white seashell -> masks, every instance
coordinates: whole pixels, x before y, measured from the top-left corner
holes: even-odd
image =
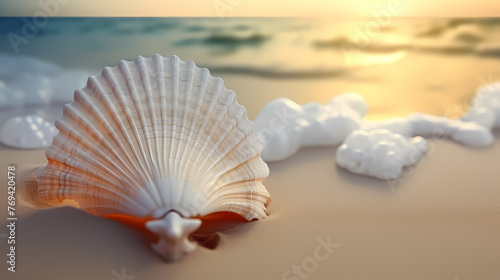
[[[338,148],[336,156],[336,163],[341,167],[355,174],[363,174],[375,177],[381,179],[395,179],[401,176],[404,167],[417,164],[422,156],[427,150],[427,144],[425,139],[419,136],[408,139],[402,135],[391,132],[385,129],[379,129],[368,131],[360,129],[353,132],[348,136],[343,144]]]
[[[0,131],[0,142],[6,145],[17,148],[26,149],[35,149],[47,147],[51,142],[53,137],[57,134],[57,130],[51,122],[45,120],[41,117],[36,115],[27,115],[29,116],[13,117],[6,121]]]
[[[237,103],[235,93],[225,88],[222,79],[212,77],[207,69],[196,67],[192,61],[185,62],[174,56],[166,58],[156,54],[153,58],[138,57],[134,62],[122,61],[115,67],[106,67],[99,76],[89,78],[86,87],[75,91],[73,103],[65,105],[62,117],[55,122],[59,132],[46,152],[49,163],[37,170],[38,199],[49,204],[60,205],[66,200],[75,201],[81,209],[93,214],[103,216],[117,214],[143,218],[149,217],[153,219],[145,224],[146,228],[161,238],[152,248],[168,260],[174,260],[193,250],[196,244],[189,240],[189,235],[200,227],[201,221],[196,218],[219,212],[232,212],[243,216],[246,220],[261,219],[267,216],[265,209],[271,199],[262,182],[269,174],[268,168],[261,158],[262,145],[253,132],[253,125],[247,118],[245,108]]]

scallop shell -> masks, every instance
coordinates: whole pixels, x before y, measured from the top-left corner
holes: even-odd
[[[235,93],[225,88],[221,78],[212,77],[206,68],[199,68],[191,61],[185,62],[174,56],[167,58],[157,55],[150,58],[139,57],[132,62],[122,61],[115,67],[106,67],[99,76],[89,77],[86,87],[75,91],[73,103],[65,105],[62,117],[55,123],[59,132],[46,152],[48,164],[38,169],[36,176],[38,199],[51,205],[60,205],[67,200],[73,201],[82,209],[92,214],[102,216],[118,214],[153,219],[145,223],[146,228],[160,238],[151,248],[168,260],[175,260],[195,249],[197,244],[190,239],[190,234],[196,231],[201,225],[200,217],[219,212],[233,212],[242,216],[247,220],[262,219],[267,216],[265,210],[270,201],[270,196],[262,182],[269,174],[268,168],[261,158],[262,145],[253,132],[253,125],[247,118],[245,108],[237,103]]]

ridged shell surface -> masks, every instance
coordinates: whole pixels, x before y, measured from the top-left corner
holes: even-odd
[[[172,210],[184,217],[202,216],[217,212],[228,211],[239,214],[248,220],[266,218],[265,208],[269,202],[269,194],[261,182],[268,176],[269,170],[261,158],[262,145],[253,133],[253,125],[247,118],[245,109],[235,101],[235,92],[225,89],[222,79],[212,77],[207,69],[196,67],[193,62],[185,62],[174,56],[167,58],[157,55],[150,58],[139,57],[132,62],[122,61],[115,67],[106,67],[100,75],[89,78],[86,87],[75,91],[73,103],[65,105],[62,116],[55,124],[59,132],[46,152],[48,163],[37,171],[38,198],[55,206],[67,199],[75,201],[81,209],[96,215],[123,214],[139,217],[151,216],[158,219]]]

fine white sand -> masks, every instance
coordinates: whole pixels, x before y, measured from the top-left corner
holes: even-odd
[[[500,257],[500,174],[498,167],[500,160],[500,136],[497,132],[493,147],[478,149],[464,147],[449,141],[429,140],[430,151],[414,169],[408,170],[400,181],[388,182],[351,174],[335,166],[335,148],[315,148],[303,149],[285,161],[270,164],[271,175],[264,182],[272,196],[269,219],[247,224],[222,233],[221,244],[214,250],[201,248],[177,262],[167,264],[149,248],[144,236],[114,221],[89,215],[77,209],[68,207],[46,210],[34,210],[17,205],[17,260],[16,273],[8,272],[5,262],[0,272],[0,279],[138,279],[307,279],[361,279],[500,279],[498,264]],[[5,223],[7,214],[7,165],[14,164],[18,170],[46,163],[44,150],[17,150],[0,145],[1,170],[0,217]],[[258,81],[237,77],[226,82],[227,87],[236,90],[240,102],[248,108],[249,114],[252,119],[267,100],[260,95],[251,96],[249,92],[231,85],[253,83],[254,88],[287,89],[281,83],[288,83],[289,97],[298,96],[310,81],[284,82]],[[320,252],[323,261],[316,261],[315,249],[320,245],[318,238],[326,241],[329,237],[334,244],[340,244],[325,258],[325,251]],[[0,238],[0,253],[7,254],[6,238]],[[294,264],[301,268],[302,278],[292,273]],[[136,278],[118,277],[123,272]],[[336,94],[342,92],[333,87],[329,91]],[[327,87],[325,82],[318,81],[318,87]],[[3,226],[0,233],[7,233],[7,228]]]

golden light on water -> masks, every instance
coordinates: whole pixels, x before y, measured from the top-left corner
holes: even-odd
[[[385,64],[394,62],[401,59],[406,55],[406,51],[400,51],[398,52],[385,55],[378,55],[380,54],[374,55],[364,54],[362,55],[360,54],[357,59],[353,61],[354,67],[354,65],[365,66],[376,64]]]

